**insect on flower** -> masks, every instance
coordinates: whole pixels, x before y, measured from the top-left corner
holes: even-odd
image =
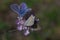
[[[28,8],[26,4],[27,3],[22,2],[24,3],[19,4],[21,5],[15,4],[10,5],[11,10],[12,10],[18,14],[18,18],[17,16],[18,19],[16,20],[17,22],[16,21],[17,26],[17,30],[22,31],[24,31],[24,35],[26,36],[31,33],[29,32],[31,31],[29,31],[31,26],[33,26],[35,21],[35,16],[34,15],[30,15],[30,16],[27,20],[23,17],[27,14],[27,12],[31,11],[31,8]],[[27,16],[26,15],[26,17],[27,17]]]

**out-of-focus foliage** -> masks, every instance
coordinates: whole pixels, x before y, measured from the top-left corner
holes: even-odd
[[[4,22],[0,22],[0,29],[4,29],[3,30],[7,28],[7,26]]]

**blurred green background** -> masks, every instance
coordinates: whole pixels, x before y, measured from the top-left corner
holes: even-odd
[[[0,0],[0,40],[60,40],[60,0]],[[28,7],[31,7],[33,9],[33,11],[36,14],[36,17],[38,17],[40,19],[40,27],[41,27],[41,31],[31,32],[31,34],[29,36],[26,36],[26,37],[22,35],[23,34],[17,31],[14,32],[9,32],[11,30],[11,28],[13,28],[16,27],[15,22],[17,16],[13,11],[12,12],[9,6],[10,6],[10,4],[16,3],[19,4],[23,2],[26,2],[28,6]],[[13,29],[12,30],[13,30]]]

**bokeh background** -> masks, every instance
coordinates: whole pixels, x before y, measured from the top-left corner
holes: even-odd
[[[0,40],[60,40],[60,0],[0,0]],[[16,29],[16,24],[15,23],[17,15],[17,14],[13,12],[10,8],[10,4],[14,4],[15,3],[19,4],[23,2],[26,2],[28,6],[28,7],[32,8],[34,13],[35,13],[36,17],[40,19],[39,26],[40,24],[41,30],[40,31],[36,31],[32,32],[31,33],[29,36],[25,36],[20,32],[16,31],[12,31],[12,30],[16,30],[15,27]]]

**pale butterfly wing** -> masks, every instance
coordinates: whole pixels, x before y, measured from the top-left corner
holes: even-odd
[[[27,26],[32,26],[34,23],[35,16],[31,15],[27,20],[24,25]]]

